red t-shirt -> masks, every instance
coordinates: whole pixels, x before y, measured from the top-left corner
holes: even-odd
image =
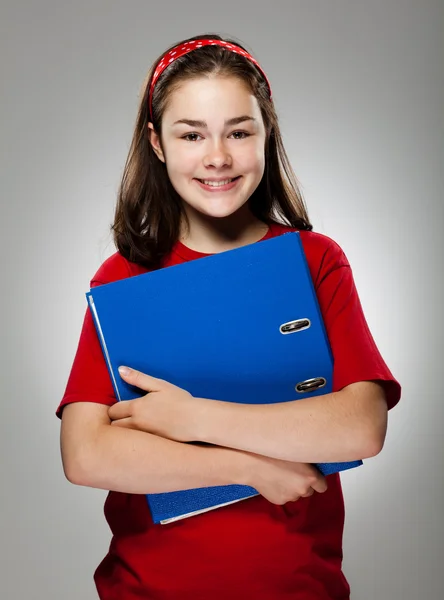
[[[105,515],[113,535],[108,553],[96,570],[94,577],[100,600],[134,600],[144,598],[163,600],[243,600],[248,597],[257,600],[349,600],[349,585],[341,570],[344,505],[339,474],[328,476],[328,491],[281,506],[272,504],[261,496],[166,525],[153,525],[145,496],[110,491],[105,503]],[[389,410],[399,401],[401,389],[379,353],[364,317],[349,264],[341,248],[330,238],[314,232],[300,231],[301,238],[334,356],[333,392],[357,381],[377,380],[384,385]],[[87,308],[76,354],[65,392],[56,414],[61,417],[63,406],[72,402],[89,401],[112,405],[116,398],[90,312]],[[91,281],[91,287],[143,273],[148,269],[128,261],[117,251],[103,263]],[[166,267],[206,256],[177,243],[162,266]],[[295,230],[281,225],[272,225],[263,240]]]

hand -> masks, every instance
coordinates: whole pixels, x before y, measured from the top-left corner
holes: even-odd
[[[255,454],[249,454],[245,470],[247,481],[241,481],[255,488],[261,495],[274,504],[281,505],[291,501],[295,501],[302,497],[309,497],[316,491],[323,494],[328,488],[326,479],[316,467],[310,464],[293,462],[277,459]]]
[[[164,380],[150,376],[134,369],[129,369],[127,375],[118,369],[123,381],[150,393],[133,400],[125,400],[112,405],[108,411],[112,426],[117,426],[140,430],[177,441],[185,442],[198,440],[196,424],[198,411],[202,401],[194,397],[188,392]]]

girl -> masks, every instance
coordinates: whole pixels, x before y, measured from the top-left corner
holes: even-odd
[[[173,46],[154,63],[147,78],[118,198],[113,229],[117,251],[102,264],[90,282],[93,287],[299,230],[334,356],[334,390],[331,394],[283,403],[255,406],[193,398],[187,391],[144,373],[122,369],[121,377],[150,394],[134,400],[117,403],[90,312],[86,312],[75,359],[57,415],[61,418],[61,451],[66,478],[75,484],[110,490],[105,505],[105,515],[113,534],[109,551],[93,575],[100,599],[219,600],[254,598],[258,600],[348,600],[350,588],[341,570],[344,508],[339,475],[321,476],[310,463],[356,460],[379,454],[384,444],[388,410],[398,402],[401,390],[377,349],[365,320],[349,264],[340,247],[328,237],[314,232],[285,152],[267,77],[255,59],[240,45],[215,35],[193,37]],[[248,484],[260,491],[257,497],[167,525],[153,525],[144,494],[235,483]],[[191,440],[201,440],[208,445],[186,444]]]

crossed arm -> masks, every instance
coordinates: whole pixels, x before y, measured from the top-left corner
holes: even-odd
[[[186,391],[168,382],[131,369],[127,375],[121,373],[122,378],[128,383],[149,393],[136,399],[115,403],[108,412],[112,425],[145,431],[166,438],[183,442],[200,441],[289,461],[312,463],[350,461],[374,456],[380,452],[384,443],[387,426],[387,404],[383,386],[376,382],[366,381],[354,383],[337,392],[283,403],[253,405],[233,403],[194,397]]]

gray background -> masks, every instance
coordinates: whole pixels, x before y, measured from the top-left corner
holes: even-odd
[[[117,188],[134,126],[139,91],[149,65],[170,43],[207,30],[236,36],[255,54],[270,78],[288,152],[303,190],[315,229],[335,239],[348,255],[369,324],[383,357],[403,386],[402,402],[391,412],[385,450],[362,468],[342,475],[347,511],[343,564],[355,600],[437,600],[443,598],[443,407],[441,383],[443,347],[442,272],[444,88],[443,83],[443,3],[438,1],[361,1],[215,2],[79,1],[75,2],[2,0],[0,17],[1,119],[1,201],[2,313],[0,454],[1,458],[0,567],[1,596],[8,600],[91,600],[97,597],[91,575],[106,552],[110,537],[102,512],[105,492],[71,485],[64,479],[59,452],[59,422],[53,414],[65,388],[80,332],[89,280],[104,259],[115,251],[109,232]]]

